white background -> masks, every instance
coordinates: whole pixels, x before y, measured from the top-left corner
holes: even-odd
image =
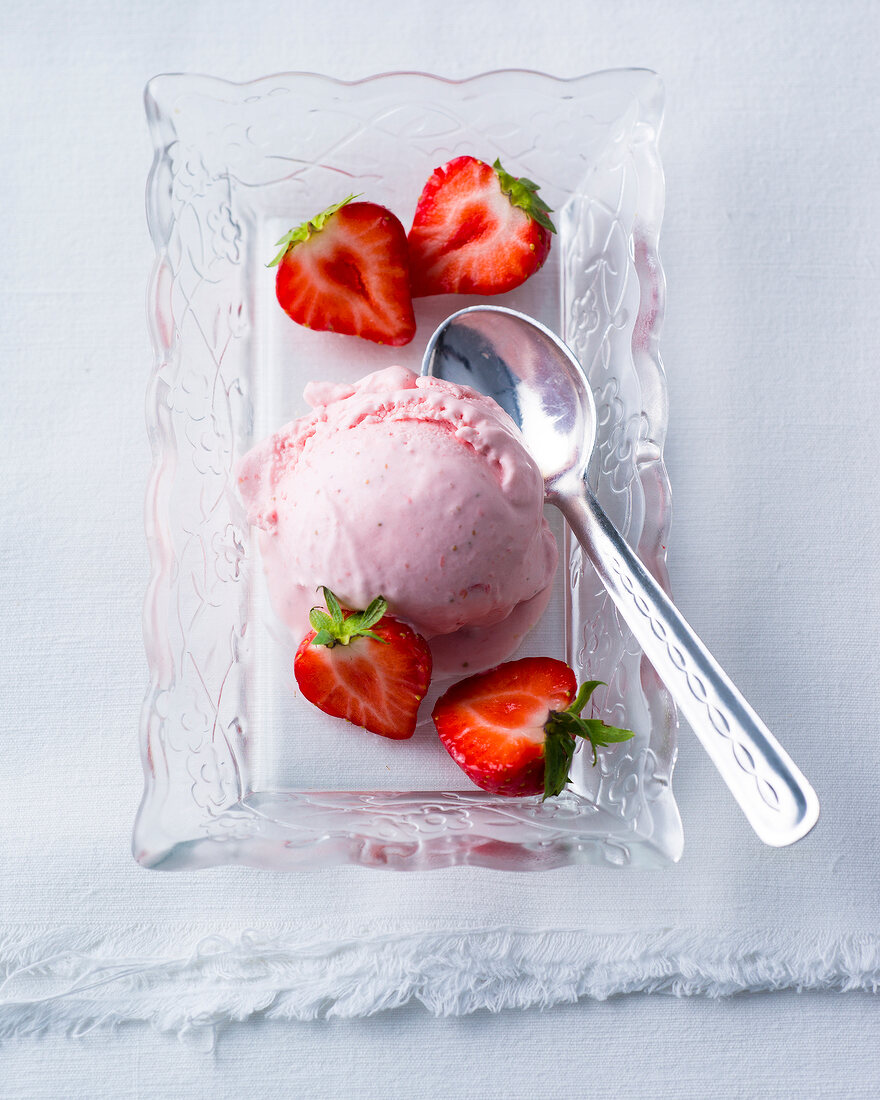
[[[472,929],[483,921],[621,930],[654,927],[878,934],[878,864],[880,537],[877,477],[880,139],[877,126],[880,14],[873,3],[572,3],[274,2],[35,3],[5,0],[0,31],[3,244],[0,265],[3,478],[0,601],[5,640],[0,686],[7,721],[0,785],[0,914],[5,942],[43,928],[143,920],[315,920],[368,926],[385,898],[399,927],[426,927],[457,912]],[[675,503],[668,565],[677,602],[817,786],[824,808],[820,827],[795,849],[772,853],[757,844],[686,729],[674,781],[688,844],[681,866],[664,875],[559,874],[478,878],[461,868],[435,874],[428,885],[350,870],[302,881],[243,870],[176,876],[150,875],[130,862],[128,830],[141,792],[135,723],[146,680],[139,616],[148,570],[141,515],[149,461],[142,402],[151,360],[143,302],[152,258],[142,196],[151,154],[140,96],[147,78],[161,71],[204,72],[240,81],[281,70],[311,70],[347,79],[403,68],[460,78],[493,68],[531,68],[565,76],[630,64],[654,68],[667,82],[667,113],[661,148],[669,188],[661,248],[668,281],[668,311],[661,344],[669,378],[670,426],[666,454]],[[436,1020],[417,1005],[364,1020],[230,1025],[210,1055],[136,1025],[75,1040],[54,1036],[8,1040],[0,1054],[0,1093],[5,1097],[347,1096],[370,1097],[619,1096],[876,1096],[880,1091],[879,1001],[869,994],[786,993],[718,1000],[633,996],[548,1009]]]

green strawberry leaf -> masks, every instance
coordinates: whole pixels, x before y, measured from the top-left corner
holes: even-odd
[[[339,602],[335,595],[325,585],[322,589],[327,608],[330,613],[334,627],[341,627],[344,621],[344,616]]]
[[[368,627],[374,625],[386,614],[388,607],[387,602],[382,596],[378,596],[371,602],[362,614],[363,620],[362,627]]]
[[[586,723],[590,728],[589,739],[596,745],[602,746],[625,741],[632,739],[634,735],[633,731],[607,725],[600,719],[590,719]]]
[[[581,720],[585,728],[576,735],[586,738],[590,741],[594,767],[598,760],[597,748],[632,739],[636,735],[631,731],[607,725],[600,719],[591,719],[587,720]]]
[[[579,688],[575,698],[566,710],[566,713],[579,716],[595,690],[598,686],[607,686],[601,681],[585,681]]]
[[[311,609],[309,616],[309,620],[312,627],[315,631],[319,632],[323,630],[328,630],[332,624],[332,619],[324,611],[316,607]]]
[[[544,749],[544,790],[542,801],[560,794],[570,780],[569,773],[575,747],[575,740],[564,730],[557,727],[547,731]]]
[[[387,613],[387,602],[383,597],[379,596],[372,601],[365,610],[353,613],[346,621],[346,628],[353,632],[360,634],[378,622]]]

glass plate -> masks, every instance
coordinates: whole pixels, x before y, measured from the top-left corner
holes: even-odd
[[[403,72],[347,83],[311,74],[283,74],[240,85],[201,76],[159,75],[146,88],[146,106],[156,153],[147,190],[148,220],[157,255],[148,298],[155,361],[146,403],[154,463],[145,512],[153,572],[145,605],[145,637],[151,677],[140,729],[146,788],[134,830],[134,856],[145,866],[171,869],[240,862],[275,869],[315,868],[335,863],[418,870],[462,863],[517,870],[542,869],[570,863],[655,864],[680,858],[683,832],[670,785],[676,750],[674,707],[555,511],[548,515],[563,549],[551,606],[519,652],[564,657],[582,679],[604,680],[593,713],[637,731],[633,741],[601,751],[598,767],[579,751],[568,790],[554,800],[494,798],[472,787],[441,747],[429,716],[435,688],[412,741],[393,742],[328,718],[299,698],[291,671],[295,645],[269,609],[257,546],[235,491],[234,465],[251,444],[303,412],[302,388],[313,377],[347,381],[395,361],[418,370],[425,343],[444,316],[478,299],[442,296],[416,301],[417,338],[402,350],[300,328],[286,318],[274,298],[273,246],[286,230],[352,191],[390,207],[408,227],[422,186],[437,165],[468,152],[537,181],[555,213],[558,234],[545,267],[518,290],[494,299],[539,318],[571,345],[588,372],[599,412],[598,444],[590,477],[604,508],[663,585],[669,504],[663,452],[667,396],[657,348],[665,288],[657,249],[664,194],[657,142],[662,115],[662,85],[654,73],[630,69],[562,80],[531,72],[494,72],[459,82]]]

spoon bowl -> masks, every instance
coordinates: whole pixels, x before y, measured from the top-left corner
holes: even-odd
[[[586,471],[596,434],[596,412],[592,394],[577,360],[563,342],[546,327],[525,315],[503,307],[477,306],[453,314],[436,330],[427,347],[423,360],[422,375],[433,375],[455,383],[465,384],[492,398],[511,416],[527,441],[530,454],[537,463],[549,491],[559,478]]]
[[[423,358],[422,374],[469,386],[495,399],[516,423],[544,478],[545,498],[559,508],[626,622],[760,838],[770,846],[791,845],[809,832],[819,817],[819,802],[814,790],[602,510],[586,478],[596,437],[597,418],[592,393],[580,364],[568,347],[546,327],[524,314],[499,306],[474,306],[451,315],[433,334]]]

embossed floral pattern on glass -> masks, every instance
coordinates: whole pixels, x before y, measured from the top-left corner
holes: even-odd
[[[531,72],[497,72],[456,83],[418,74],[392,74],[348,84],[309,74],[285,74],[241,85],[198,76],[157,76],[145,96],[156,154],[148,185],[148,221],[157,252],[148,305],[156,360],[148,394],[148,423],[155,461],[146,504],[152,575],[145,608],[145,638],[152,677],[140,728],[146,789],[135,827],[134,856],[147,866],[173,868],[241,862],[276,869],[307,869],[337,863],[419,870],[460,863],[527,871],[583,861],[624,866],[665,862],[681,855],[681,825],[670,784],[676,749],[674,708],[559,516],[548,514],[564,549],[552,605],[521,651],[564,657],[582,678],[601,679],[593,713],[637,731],[634,740],[602,751],[594,768],[588,752],[577,753],[569,790],[553,800],[495,798],[471,787],[438,744],[429,716],[433,689],[413,741],[393,743],[328,719],[298,698],[290,667],[295,644],[271,614],[255,540],[235,490],[234,465],[252,443],[303,412],[301,387],[315,376],[347,381],[396,361],[417,370],[428,337],[443,317],[477,299],[443,296],[416,302],[417,338],[404,350],[298,329],[279,311],[267,262],[285,230],[352,191],[388,206],[408,225],[422,185],[436,165],[464,152],[503,162],[508,171],[535,179],[554,211],[558,232],[546,267],[521,288],[498,299],[541,319],[569,342],[588,372],[599,414],[598,445],[590,475],[602,505],[662,584],[669,505],[663,454],[667,396],[657,348],[665,287],[657,247],[664,198],[657,143],[663,90],[655,74],[631,69],[562,80]]]

